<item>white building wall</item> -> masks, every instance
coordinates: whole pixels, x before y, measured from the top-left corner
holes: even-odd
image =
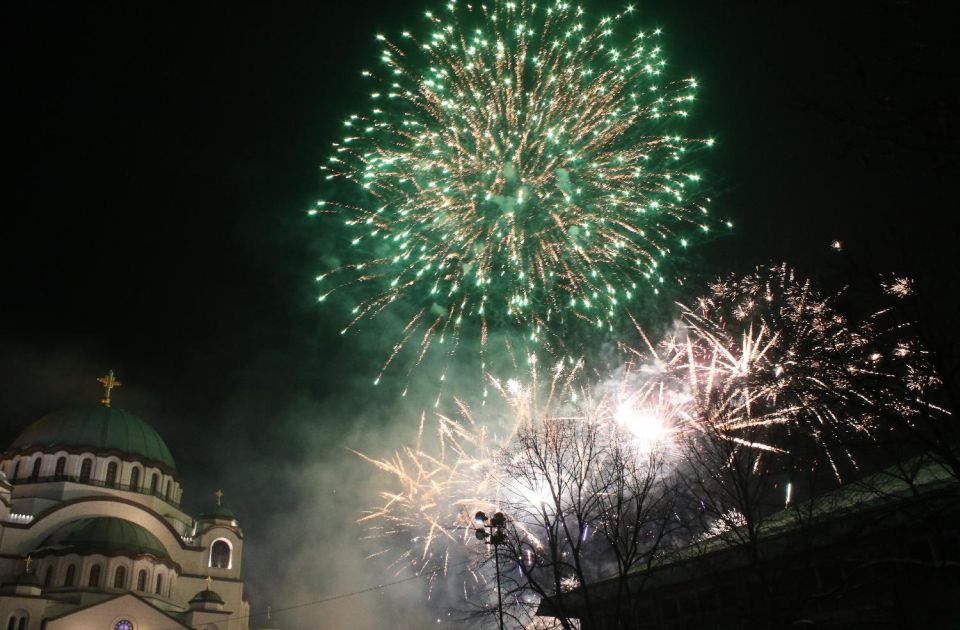
[[[87,588],[92,566],[100,566],[99,590],[80,593],[80,606],[92,603],[101,598],[115,598],[78,613],[50,621],[45,629],[109,628],[129,612],[132,598],[141,611],[133,621],[137,630],[169,630],[176,622],[145,602],[171,610],[186,611],[189,599],[207,587],[206,576],[213,578],[211,588],[223,597],[228,615],[215,611],[195,612],[197,627],[221,630],[246,630],[249,610],[243,599],[242,565],[243,537],[235,521],[223,519],[207,520],[195,524],[192,518],[161,498],[127,489],[133,470],[140,470],[139,487],[148,492],[153,474],[157,473],[157,493],[161,495],[168,484],[170,501],[179,502],[184,491],[178,482],[160,469],[114,455],[100,456],[93,452],[69,453],[63,450],[47,452],[37,451],[0,460],[0,470],[10,477],[17,467],[16,485],[0,481],[0,582],[9,582],[23,572],[23,559],[59,528],[76,519],[105,516],[123,519],[143,527],[158,539],[179,571],[148,558],[109,557],[101,555],[42,556],[35,559],[34,571],[41,582],[51,568],[51,583],[44,592],[50,595]],[[10,612],[21,609],[30,616],[28,630],[39,630],[43,617],[57,616],[77,605],[40,596],[26,597],[9,593],[0,595],[0,630],[5,630]],[[91,481],[104,483],[110,462],[116,462],[118,488],[54,479],[58,458],[65,457],[64,477],[78,478],[84,460],[92,460]],[[229,568],[214,568],[210,561],[210,547],[215,540],[226,540],[231,548],[231,560]],[[122,590],[114,588],[115,571],[121,565],[127,570]],[[76,566],[73,588],[63,587],[68,565]],[[41,461],[38,475],[44,482],[29,483],[35,461]],[[139,571],[146,571],[145,589],[137,591]],[[154,593],[158,574],[164,583],[160,596]],[[134,592],[138,596],[125,595],[115,597],[122,592]]]

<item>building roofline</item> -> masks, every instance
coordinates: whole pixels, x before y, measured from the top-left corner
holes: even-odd
[[[31,556],[37,559],[51,556],[61,558],[71,555],[75,555],[80,557],[101,556],[108,558],[124,557],[133,560],[137,560],[143,558],[147,558],[151,559],[157,563],[162,564],[174,570],[181,575],[181,565],[169,557],[162,558],[150,553],[136,553],[134,554],[122,551],[116,552],[107,552],[100,550],[83,551],[79,552],[73,549],[42,549],[31,552]]]
[[[52,443],[48,445],[39,446],[35,445],[17,448],[9,448],[0,455],[0,459],[10,459],[16,456],[27,456],[39,453],[54,455],[60,452],[76,455],[91,454],[96,456],[109,457],[114,456],[129,461],[134,461],[146,467],[156,468],[165,474],[170,475],[180,484],[180,477],[176,469],[160,461],[148,458],[139,454],[112,448],[97,448],[90,446],[67,445],[60,443]]]
[[[178,543],[182,550],[189,551],[203,550],[203,546],[190,546],[185,543],[180,535],[166,519],[163,515],[140,503],[121,497],[117,497],[112,496],[89,496],[81,497],[60,503],[45,510],[36,515],[29,523],[16,523],[4,522],[2,526],[17,529],[30,529],[36,524],[59,511],[68,507],[79,504],[99,501],[117,503],[123,503],[140,509],[155,518],[166,528]]]
[[[543,598],[537,608],[537,615],[551,614],[549,610],[554,600],[567,598],[574,601],[569,605],[574,610],[578,605],[575,601],[583,590],[602,590],[622,580],[634,581],[646,575],[681,569],[686,565],[718,557],[735,551],[743,546],[733,543],[724,544],[718,535],[717,540],[702,541],[699,551],[695,542],[671,551],[648,565],[622,576],[613,576],[564,593]],[[855,517],[869,518],[871,514],[890,506],[896,498],[910,498],[911,488],[905,485],[899,492],[882,492],[875,490],[871,492],[872,501],[854,502],[814,515],[808,526],[815,528],[829,527],[844,519]],[[758,544],[770,544],[798,533],[799,527],[791,510],[787,508],[771,514],[766,522],[774,527],[766,531],[760,526]],[[930,499],[960,493],[960,480],[948,475],[927,480],[913,488],[920,493],[920,498]],[[864,491],[864,486],[873,480],[889,478],[903,482],[890,473],[899,465],[894,465],[823,494],[813,500],[830,501],[842,496]],[[940,466],[935,462],[929,462],[915,470],[916,474],[922,470],[935,469]],[[879,525],[874,531],[890,528],[897,524],[874,522]],[[721,572],[733,571],[740,567],[729,566]],[[782,515],[786,515],[790,521],[780,522]],[[830,547],[828,542],[817,547]]]
[[[154,605],[149,601],[133,592],[124,592],[105,599],[75,608],[56,616],[48,617],[43,620],[43,626],[45,629],[47,622],[58,620],[74,614],[115,600],[123,597],[130,596],[149,606],[173,621],[186,630],[190,630],[189,626],[185,625],[182,621],[173,616],[169,613]]]

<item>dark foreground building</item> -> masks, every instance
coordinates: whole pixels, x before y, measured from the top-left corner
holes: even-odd
[[[544,601],[538,614],[578,619],[582,630],[749,630],[790,628],[819,629],[960,629],[960,482],[937,464],[913,464],[888,470],[825,495],[803,507],[795,507],[770,516],[754,546],[732,536],[721,535],[667,555],[650,570],[632,575],[628,579],[603,582]]]

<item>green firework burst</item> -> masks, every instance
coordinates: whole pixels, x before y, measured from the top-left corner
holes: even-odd
[[[485,350],[492,329],[513,339],[513,345],[559,348],[574,326],[608,329],[646,293],[656,293],[665,279],[664,260],[720,224],[709,215],[695,164],[697,149],[714,144],[711,139],[686,137],[679,132],[695,98],[697,83],[693,78],[668,79],[658,31],[634,31],[621,43],[614,29],[627,26],[632,6],[611,17],[590,20],[581,7],[562,2],[536,3],[520,1],[485,4],[450,2],[442,14],[426,13],[429,30],[422,39],[406,31],[395,40],[378,34],[383,48],[378,72],[362,72],[371,83],[371,108],[344,120],[345,134],[324,168],[329,179],[342,178],[358,186],[357,203],[319,202],[314,214],[330,212],[342,218],[352,232],[352,261],[321,275],[321,301],[339,288],[359,284],[373,287],[355,308],[352,324],[375,317],[392,304],[402,304],[407,325],[384,367],[408,344],[419,344],[419,362],[434,342],[456,346],[469,329]]]

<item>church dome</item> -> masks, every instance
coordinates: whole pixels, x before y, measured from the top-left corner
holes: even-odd
[[[68,450],[87,449],[100,452],[113,451],[145,459],[175,470],[175,462],[165,442],[152,427],[135,415],[122,409],[99,405],[93,405],[59,411],[48,415],[30,425],[15,440],[8,451],[22,452],[37,448],[50,451],[60,446]]]
[[[207,589],[198,592],[189,602],[191,604],[199,604],[210,603],[223,605],[224,601],[220,595],[214,591]]]
[[[220,504],[215,504],[213,508],[205,512],[200,516],[200,520],[215,519],[225,519],[232,520],[236,519],[234,512],[230,508]]]
[[[80,519],[67,523],[45,539],[37,549],[36,553],[47,552],[58,554],[75,553],[81,555],[95,553],[106,555],[123,555],[131,557],[150,555],[160,559],[166,559],[168,555],[162,543],[152,534],[142,527],[126,520],[112,517],[96,517]]]

